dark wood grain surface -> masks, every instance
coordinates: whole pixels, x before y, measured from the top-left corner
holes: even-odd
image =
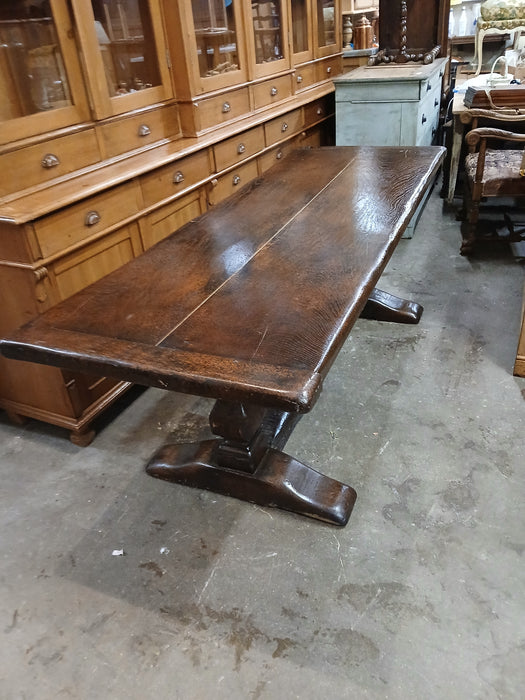
[[[381,274],[398,241],[443,158],[443,148],[337,147],[296,151],[262,177],[130,263],[52,309],[0,343],[0,350],[5,356],[116,377],[136,383],[229,400],[242,400],[302,413],[311,409],[323,378]]]

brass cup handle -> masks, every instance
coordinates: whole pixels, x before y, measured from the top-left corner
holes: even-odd
[[[54,154],[48,153],[42,158],[41,163],[42,167],[48,169],[58,166],[60,162],[59,158]]]
[[[95,210],[92,210],[87,213],[85,217],[85,226],[93,226],[99,223],[101,219],[100,213]]]
[[[173,177],[173,184],[180,184],[185,181],[183,180],[185,179],[183,173],[180,171],[176,171]]]

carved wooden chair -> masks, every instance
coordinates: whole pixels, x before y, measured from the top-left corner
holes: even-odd
[[[464,192],[461,254],[466,255],[472,253],[476,243],[480,238],[476,235],[480,210],[480,203],[490,198],[510,198],[519,202],[519,198],[525,198],[525,158],[524,153],[525,133],[518,133],[525,130],[525,114],[500,113],[496,110],[471,109],[468,113],[468,118],[472,119],[472,130],[468,132],[465,138],[469,151],[465,158],[465,181]],[[504,217],[509,233],[503,240],[510,242],[525,240],[523,233],[525,229],[516,227],[505,212]],[[483,240],[502,240],[498,235],[483,236]],[[479,126],[480,121],[485,125]]]

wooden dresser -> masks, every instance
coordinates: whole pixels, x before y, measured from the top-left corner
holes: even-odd
[[[214,0],[149,1],[138,3],[52,0],[50,4],[36,0],[29,17],[21,0],[0,11],[0,85],[8,98],[0,108],[0,164],[3,174],[0,183],[0,331],[3,335],[134,258],[159,241],[263,172],[297,145],[322,145],[334,143],[334,76],[342,72],[340,0],[251,2]],[[92,420],[129,386],[113,380],[0,359],[0,405],[14,421],[32,417],[67,428],[74,443],[87,445],[93,437]]]

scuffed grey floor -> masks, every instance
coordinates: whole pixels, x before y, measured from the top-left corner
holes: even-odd
[[[144,462],[165,440],[181,441],[207,435],[208,401],[149,389],[121,407],[86,449],[74,447],[63,431],[34,421],[15,427],[0,413],[1,506],[0,693],[1,699],[136,698],[257,700],[338,698],[347,699],[523,699],[525,695],[525,380],[513,377],[525,267],[504,246],[469,261],[459,256],[459,226],[434,191],[412,240],[402,240],[383,277],[381,288],[421,301],[426,310],[418,327],[359,321],[334,365],[316,408],[300,422],[286,448],[290,453],[356,488],[359,497],[347,528],[339,529],[294,515],[155,480],[143,473]]]

